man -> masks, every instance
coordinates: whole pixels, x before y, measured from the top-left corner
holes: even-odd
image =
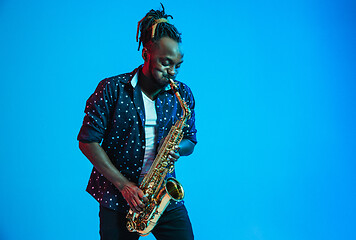
[[[183,61],[183,54],[180,46],[181,40],[180,34],[174,26],[167,21],[170,15],[166,15],[164,10],[150,10],[138,24],[139,46],[143,44],[142,55],[144,62],[143,66],[136,68],[133,72],[108,78],[101,81],[95,91],[88,100],[86,105],[84,121],[78,136],[79,146],[81,150],[94,166],[88,185],[87,190],[100,204],[100,235],[102,240],[121,239],[138,239],[140,235],[128,231],[126,227],[126,214],[130,208],[135,212],[139,213],[144,209],[147,199],[138,186],[149,169],[159,149],[159,144],[182,114],[182,109],[168,83],[167,78],[175,78],[178,70]],[[152,231],[157,240],[170,239],[194,239],[191,224],[183,202],[171,202]],[[175,151],[171,151],[169,157],[172,162],[177,161],[180,156],[186,156],[192,153],[196,143],[196,136],[194,106],[194,98],[190,89],[183,83],[175,81],[182,97],[192,111],[191,117],[187,122],[187,126],[183,129],[184,135],[183,139]],[[174,172],[166,176],[175,176]]]

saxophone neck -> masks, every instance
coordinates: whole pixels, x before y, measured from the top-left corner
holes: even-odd
[[[183,114],[182,119],[189,119],[191,115],[191,111],[186,103],[182,98],[178,91],[178,87],[176,83],[172,80],[174,79],[169,78],[169,83],[171,87],[172,90],[176,96],[183,110]]]
[[[178,90],[178,86],[177,85],[172,78],[168,78],[170,86],[174,93],[176,93]]]

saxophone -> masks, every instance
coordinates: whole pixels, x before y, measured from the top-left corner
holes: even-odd
[[[159,151],[150,169],[144,178],[139,188],[143,191],[148,200],[144,209],[141,213],[134,213],[131,208],[126,216],[127,220],[127,229],[131,232],[136,232],[142,236],[147,236],[155,226],[159,219],[171,200],[180,201],[184,198],[184,191],[182,185],[174,178],[169,178],[165,180],[167,173],[173,171],[174,166],[168,158],[169,152],[175,148],[181,141],[183,137],[183,129],[186,125],[186,121],[190,118],[191,112],[185,101],[181,97],[177,89],[177,86],[172,79],[168,79],[172,90],[173,90],[183,110],[183,114],[179,120],[172,127],[159,150]]]

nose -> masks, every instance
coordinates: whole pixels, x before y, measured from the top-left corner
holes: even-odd
[[[177,73],[177,69],[173,66],[174,67],[170,67],[168,70],[168,74],[172,76],[175,76]]]

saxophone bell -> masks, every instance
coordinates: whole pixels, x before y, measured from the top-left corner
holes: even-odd
[[[130,210],[128,216],[129,216],[127,224],[127,229],[131,232],[137,232],[141,236],[147,236],[156,225],[160,217],[168,205],[171,200],[177,201],[181,201],[184,197],[184,190],[182,186],[179,181],[172,177],[166,179],[164,186],[157,195],[153,202],[157,202],[145,207],[147,212],[149,212],[149,216],[141,216],[141,217],[137,214]],[[155,203],[159,203],[158,205]]]
[[[181,184],[175,178],[171,177],[166,180],[166,182],[165,189],[167,193],[170,197],[172,199],[176,201],[181,201],[184,197],[184,190]]]

